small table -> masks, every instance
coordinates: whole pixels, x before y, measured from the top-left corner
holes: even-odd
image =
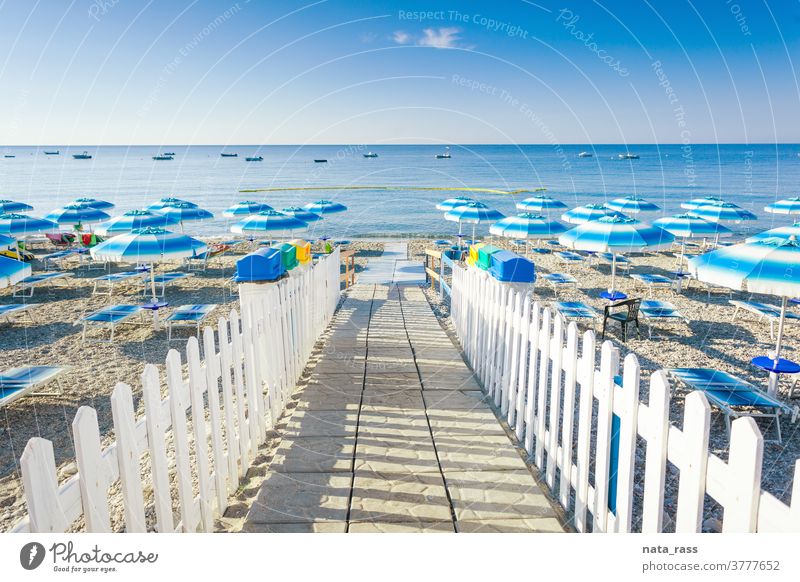
[[[680,270],[678,271],[674,271],[671,273],[675,276],[676,282],[676,292],[681,294],[682,288],[683,280],[691,276],[689,272],[684,272]]]
[[[777,396],[779,378],[780,374],[795,374],[800,373],[800,364],[794,362],[786,359],[781,358],[776,361],[772,358],[768,356],[759,356],[751,360],[751,364],[757,367],[769,372],[769,377],[767,391],[768,395],[773,396]]]
[[[599,296],[604,299],[613,302],[622,300],[627,299],[628,296],[624,293],[619,291],[602,291]]]
[[[158,314],[158,310],[169,306],[169,303],[165,301],[152,300],[141,305],[141,308],[151,310],[153,314],[153,318],[154,330],[157,331],[160,329],[160,324]]]

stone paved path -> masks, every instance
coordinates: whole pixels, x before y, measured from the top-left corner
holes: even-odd
[[[369,261],[366,267],[358,276],[358,283],[365,285],[418,284],[423,284],[425,280],[424,264],[420,261],[408,261],[407,242],[390,242],[385,244],[383,254]]]
[[[551,506],[484,399],[478,383],[439,324],[418,286],[354,285],[327,334],[324,347],[310,373],[308,384],[296,394],[296,407],[283,428],[284,435],[245,522],[244,532],[563,532]]]

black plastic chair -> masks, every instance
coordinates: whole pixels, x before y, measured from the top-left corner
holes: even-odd
[[[622,332],[622,341],[626,343],[627,337],[627,326],[633,322],[636,326],[637,338],[641,337],[638,317],[641,299],[636,298],[624,300],[604,307],[603,325],[601,339],[605,338],[606,326],[609,319],[620,323]]]

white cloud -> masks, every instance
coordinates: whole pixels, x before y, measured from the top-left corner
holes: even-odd
[[[404,31],[398,30],[393,33],[393,39],[395,43],[400,44],[406,44],[411,41],[411,37],[408,33]]]
[[[457,46],[457,42],[461,40],[460,33],[461,29],[457,27],[441,27],[437,29],[429,28],[423,30],[424,36],[416,43],[421,46],[427,46],[435,48],[453,48]]]
[[[378,35],[376,33],[372,32],[364,32],[359,35],[359,39],[364,43],[366,44],[374,42]]]

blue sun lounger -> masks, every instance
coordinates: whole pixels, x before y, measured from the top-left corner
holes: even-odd
[[[723,371],[706,368],[675,368],[664,370],[668,375],[678,380],[688,388],[703,391],[710,403],[717,407],[725,415],[726,429],[730,437],[731,418],[746,416],[757,418],[774,418],[777,429],[778,442],[782,442],[780,419],[780,415],[790,415],[793,423],[797,421],[798,407],[793,408],[759,390],[756,386],[742,379]]]
[[[64,394],[58,378],[67,368],[52,366],[24,366],[12,368],[0,373],[0,408],[54,380],[59,383],[59,392],[49,393],[39,393],[39,395],[59,395]]]
[[[593,308],[581,302],[556,302],[554,305],[559,314],[567,321],[575,321],[579,322],[586,321],[591,321],[593,327],[601,315]]]
[[[765,318],[769,321],[770,327],[770,337],[774,339],[774,327],[776,323],[780,321],[780,307],[759,302],[736,300],[729,300],[729,303],[736,308],[732,317],[731,321],[734,321],[740,310],[748,311],[758,316],[760,320]],[[800,320],[800,315],[787,310],[786,315],[786,320]]]
[[[555,273],[551,273],[541,276],[552,288],[555,295],[558,296],[558,290],[561,289],[572,287],[577,291],[578,287],[578,282],[576,278],[569,274]]]
[[[634,288],[638,288],[640,284],[646,287],[648,291],[648,296],[652,296],[653,289],[658,288],[672,288],[674,284],[673,279],[659,274],[654,274],[631,274],[629,277],[635,281]]]
[[[131,305],[121,304],[109,306],[88,315],[81,317],[74,325],[82,324],[83,328],[82,333],[82,343],[86,343],[86,335],[88,327],[93,326],[110,328],[110,336],[109,340],[94,340],[98,342],[112,343],[114,341],[115,327],[141,312],[143,308],[139,305]]]
[[[630,269],[631,263],[630,259],[620,254],[616,254],[616,263],[618,268],[626,270],[626,271]],[[593,255],[598,259],[609,265],[613,264],[613,259],[615,255],[609,252],[600,252]]]
[[[31,303],[29,304],[16,304],[0,305],[0,317],[4,317],[10,324],[12,315],[19,316],[27,314],[31,321],[31,322],[35,322],[31,310],[41,304]]]
[[[183,305],[179,307],[166,319],[166,323],[168,334],[168,341],[172,341],[172,332],[174,327],[195,327],[198,337],[200,333],[200,327],[203,321],[218,305],[216,304],[196,304],[194,305]]]
[[[17,283],[14,289],[13,294],[14,297],[32,297],[36,286],[37,285],[69,276],[69,273],[63,272],[44,272],[40,273],[37,273],[23,279]]]
[[[180,280],[193,276],[191,273],[177,272],[169,272],[154,275],[154,282],[157,289],[160,287],[160,294],[157,290],[157,294],[160,297],[164,297],[166,288],[169,285]],[[151,281],[149,277],[143,278],[144,287],[143,294],[147,295],[150,291],[150,287]]]
[[[148,273],[139,271],[127,271],[125,272],[113,273],[94,278],[92,280],[94,284],[93,288],[92,295],[106,295],[111,296],[115,285],[129,281],[132,279],[137,278],[141,279]],[[101,289],[104,285],[105,289]]]
[[[41,259],[44,264],[44,268],[47,269],[51,267],[53,263],[57,263],[60,268],[64,260],[68,259],[79,253],[76,248],[71,248],[58,251],[42,256]]]
[[[584,256],[574,252],[570,251],[562,251],[554,253],[561,262],[569,266],[570,265],[583,264],[586,260]]]
[[[653,339],[653,332],[654,324],[673,324],[680,323],[688,325],[689,321],[672,303],[666,301],[650,300],[643,300],[640,305],[639,314],[648,325],[649,338]]]

